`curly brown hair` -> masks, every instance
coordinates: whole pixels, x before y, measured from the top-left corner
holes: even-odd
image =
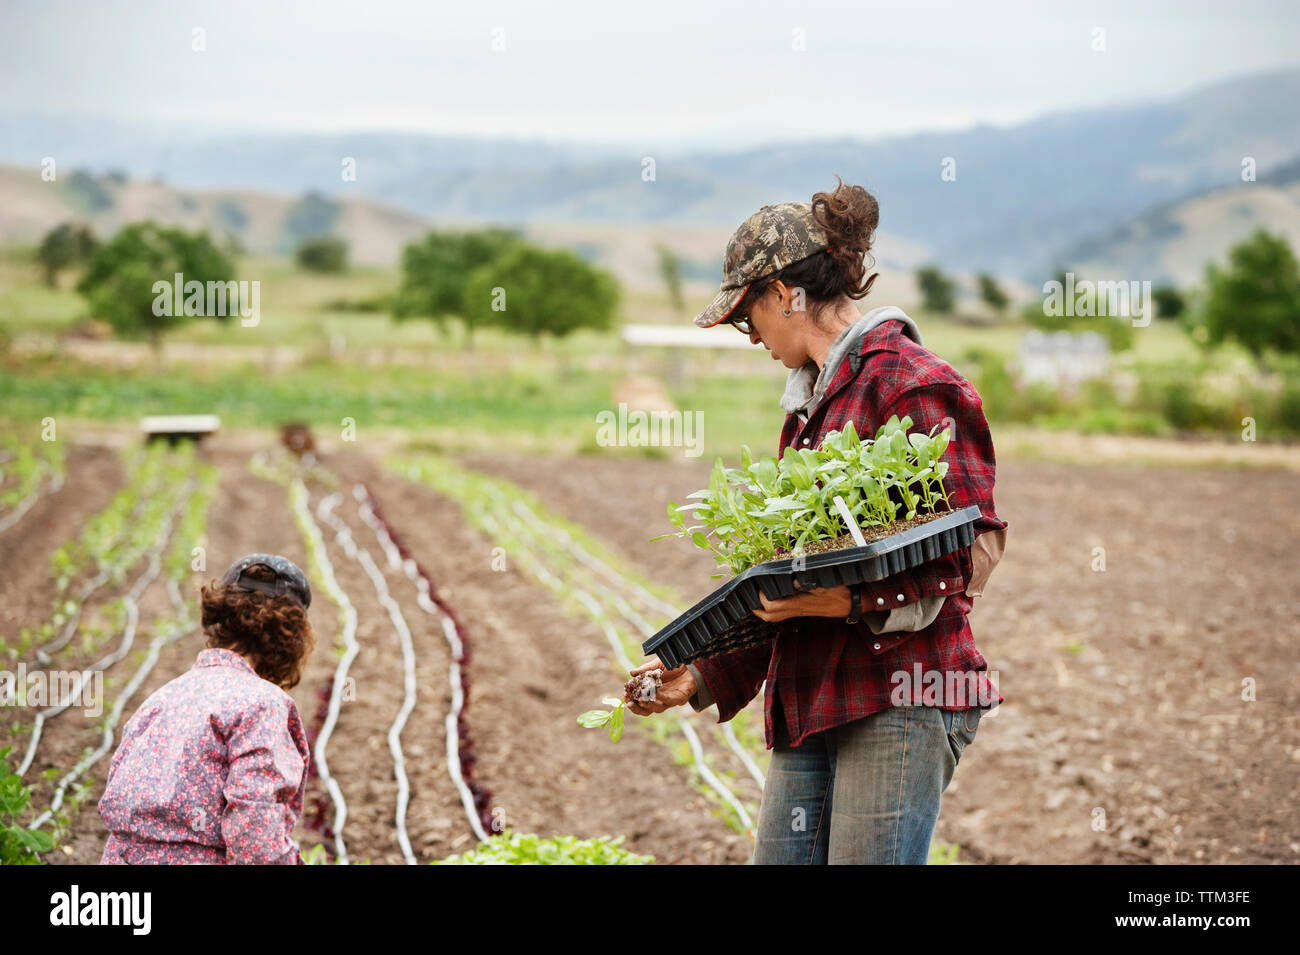
[[[823,309],[843,295],[855,300],[866,297],[878,277],[878,273],[866,274],[875,263],[870,254],[879,222],[879,202],[862,186],[845,184],[837,174],[837,187],[831,192],[816,192],[811,199],[812,217],[828,236],[829,252],[820,251],[752,283],[733,311],[742,315],[778,280],[790,287],[803,289],[814,323]]]
[[[250,592],[221,586],[214,581],[201,588],[201,621],[207,638],[206,647],[228,649],[248,656],[259,676],[287,690],[297,685],[301,678],[301,670],[315,645],[316,637],[305,610],[290,597]],[[274,570],[256,563],[245,571],[245,576],[269,582],[275,581]]]

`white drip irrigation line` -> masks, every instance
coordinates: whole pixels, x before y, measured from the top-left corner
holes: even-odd
[[[335,670],[327,715],[316,740],[314,756],[318,774],[330,794],[335,810],[334,828],[335,838],[335,853],[338,864],[349,865],[343,831],[347,817],[347,807],[341,788],[329,771],[326,755],[328,741],[339,718],[341,698],[348,669],[360,648],[356,639],[357,617],[355,608],[337,582],[321,531],[308,506],[309,494],[301,478],[293,477],[288,485],[291,503],[302,531],[309,539],[309,550],[313,555],[327,595],[344,613],[343,637],[345,650]]]
[[[727,745],[742,763],[762,792],[765,787],[765,775],[746,747],[741,742],[735,733],[732,721],[729,720],[721,724],[723,738]]]
[[[162,555],[168,545],[178,513],[196,484],[190,479],[178,498],[178,503],[166,516],[151,553],[149,563],[123,599],[128,619],[118,648],[94,663],[90,668],[78,672],[74,681],[75,685],[66,695],[64,703],[42,709],[35,717],[31,738],[23,760],[15,771],[20,779],[32,764],[43,733],[44,723],[71,708],[74,699],[80,695],[86,678],[95,671],[110,668],[124,658],[133,645],[139,618],[138,602],[142,593],[157,577],[161,569]]]
[[[464,705],[460,661],[464,652],[464,646],[454,622],[433,601],[431,583],[419,570],[414,559],[403,559],[389,532],[374,514],[369,495],[363,484],[356,484],[353,490],[354,497],[358,500],[361,519],[375,534],[391,568],[402,571],[417,588],[417,602],[421,609],[440,622],[450,650],[449,679],[452,696],[451,706],[445,720],[445,730],[448,771],[476,837],[481,842],[487,842],[489,837],[483,826],[472,793],[464,780],[460,765],[459,740],[459,721]]]
[[[49,487],[42,491],[40,486],[42,481],[38,480],[34,489],[21,501],[0,519],[0,533],[7,531],[19,521],[43,494],[48,496],[57,493],[64,484],[65,476],[54,469],[47,461],[42,469],[49,473]]]
[[[59,651],[70,641],[78,628],[85,602],[112,577],[111,569],[103,569],[86,584],[69,619],[65,625],[59,637],[38,649],[35,655],[36,660],[43,666],[48,666],[52,659],[51,654]]]
[[[614,584],[623,587],[646,607],[674,619],[679,615],[679,611],[670,604],[658,597],[636,582],[627,578],[591,554],[563,528],[547,524],[521,499],[516,498],[511,503],[511,508],[540,530],[549,535],[553,535],[582,562]]]
[[[380,602],[387,610],[401,647],[404,675],[404,702],[387,735],[387,741],[393,761],[398,790],[394,817],[398,842],[407,865],[416,865],[417,861],[412,850],[406,824],[406,814],[410,797],[410,786],[406,771],[400,736],[416,701],[415,661],[412,635],[399,604],[392,598],[383,575],[367,550],[354,542],[347,524],[332,511],[342,500],[342,495],[336,492],[321,500],[317,514],[336,531],[336,538],[350,558],[360,564],[371,581]]]
[[[735,734],[732,724],[728,721],[722,724],[722,735],[725,744],[740,761],[762,792],[765,785],[765,775]],[[613,590],[606,590],[605,594],[623,617],[647,638],[654,636],[657,630],[635,611],[623,597]],[[634,593],[638,591],[653,598],[655,608],[665,610],[673,620],[680,614],[675,608],[657,599],[615,570],[591,557],[591,561],[603,568],[603,575]],[[549,533],[550,529],[545,522],[520,501],[516,500],[514,509],[516,514],[525,514],[529,524],[539,532]],[[572,537],[559,528],[555,528],[563,544],[571,553],[584,552]]]
[[[76,633],[85,604],[113,575],[113,567],[101,567],[100,571],[85,585],[69,619],[58,637],[36,649],[35,658],[42,666],[48,666],[52,660],[52,655],[68,644]],[[160,474],[149,486],[141,489],[127,517],[128,523],[142,514],[145,502],[157,491],[161,491],[162,478]],[[139,558],[141,552],[137,550],[134,554],[129,554],[130,562],[125,569],[134,564]]]
[[[462,672],[458,661],[463,656],[464,646],[454,622],[435,605],[429,596],[428,582],[422,578],[420,582],[421,591],[418,598],[421,607],[428,612],[437,611],[451,652],[448,676],[452,699],[448,714],[444,722],[448,771],[461,797],[461,801],[476,837],[481,842],[486,842],[489,838],[481,823],[473,795],[463,777],[459,748],[459,719],[464,707],[464,694],[462,684]]]
[[[731,720],[721,723],[721,730],[724,742],[746,769],[757,785],[761,793],[765,786],[765,778],[764,774],[751,755],[736,736]],[[609,591],[608,595],[621,615],[647,638],[652,637],[657,631],[634,611],[623,598],[613,591]]]
[[[41,496],[39,487],[32,492],[0,518],[0,534],[15,526]]]
[[[691,748],[697,769],[702,779],[730,805],[745,828],[752,829],[754,824],[748,812],[727,786],[712,772],[705,760],[698,734],[690,723],[679,717],[675,720]],[[578,599],[587,607],[605,631],[609,642],[619,650],[620,664],[628,670],[635,668],[632,661],[622,649],[621,640],[613,623],[591,595],[580,589],[574,588]]]
[[[696,769],[702,780],[732,808],[743,827],[751,830],[754,826],[752,817],[731,791],[708,767],[696,730],[684,719],[672,713],[671,718],[686,738],[692,753]],[[635,668],[622,639],[605,611],[587,591],[570,582],[566,585],[601,628],[621,667],[630,670]],[[559,595],[563,596],[566,584],[543,567],[539,560],[521,548],[521,552],[532,565],[537,576]],[[500,534],[500,525],[484,512],[479,516]]]
[[[155,666],[165,646],[184,636],[195,632],[195,623],[189,616],[175,578],[168,578],[167,585],[172,602],[184,618],[176,626],[155,636],[149,645],[147,656],[115,701],[105,722],[99,747],[86,755],[59,781],[53,794],[49,807],[34,820],[29,828],[38,829],[50,820],[61,807],[67,789],[112,749],[116,736],[116,728],[120,721],[125,706]]]
[[[765,786],[765,776],[749,752],[737,738],[731,720],[721,724],[721,731],[725,744],[741,762],[754,780],[762,793]],[[607,591],[607,595],[621,615],[647,638],[654,636],[657,630],[636,613],[624,599],[614,591]]]

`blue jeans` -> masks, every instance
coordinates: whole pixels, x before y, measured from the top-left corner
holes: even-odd
[[[774,748],[758,819],[753,864],[926,864],[942,797],[965,747],[972,743],[982,710],[953,711],[918,705],[895,707],[805,738],[798,748],[779,740]]]

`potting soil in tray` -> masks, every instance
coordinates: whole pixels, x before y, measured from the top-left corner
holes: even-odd
[[[861,546],[855,546],[764,562],[732,578],[642,644],[645,654],[656,654],[667,668],[773,639],[780,626],[755,618],[752,611],[761,608],[760,589],[770,600],[796,595],[795,581],[803,591],[881,580],[974,543],[974,523],[981,513],[975,504]]]

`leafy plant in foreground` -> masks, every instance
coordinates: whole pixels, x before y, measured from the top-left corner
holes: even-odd
[[[508,829],[470,851],[433,863],[437,865],[641,865],[653,863],[653,856],[638,855],[620,847],[625,837],[580,840],[573,836],[561,836],[545,838],[530,834],[517,835]]]
[[[612,708],[611,710],[591,710],[583,713],[577,719],[578,723],[587,728],[607,728],[611,741],[618,741],[622,734],[624,726],[624,720],[625,700],[605,696],[601,701]]]
[[[601,701],[614,708],[608,711],[600,710],[587,711],[578,717],[579,724],[587,728],[596,728],[607,727],[612,741],[616,742],[621,737],[624,725],[624,710],[628,702],[635,701],[645,702],[655,700],[659,688],[662,684],[663,669],[654,669],[629,679],[624,688],[625,696],[621,699],[607,697]]]
[[[21,779],[9,769],[8,762],[10,747],[0,751],[0,865],[29,864],[42,864],[37,853],[48,852],[54,847],[54,841],[48,833],[26,828],[17,822],[17,817],[26,807],[31,797],[31,789],[23,785]]]
[[[908,433],[913,419],[891,416],[872,439],[862,440],[851,421],[840,431],[831,432],[817,450],[787,448],[780,460],[768,456],[755,461],[749,448],[742,447],[740,468],[727,468],[719,457],[711,475],[709,488],[689,494],[697,503],[668,503],[668,517],[679,532],[656,537],[686,536],[734,574],[783,554],[800,554],[814,541],[833,540],[850,531],[839,506],[843,505],[859,528],[880,527],[951,507],[943,483],[949,464],[941,460],[950,442],[950,430]],[[697,523],[687,526],[687,511]]]

